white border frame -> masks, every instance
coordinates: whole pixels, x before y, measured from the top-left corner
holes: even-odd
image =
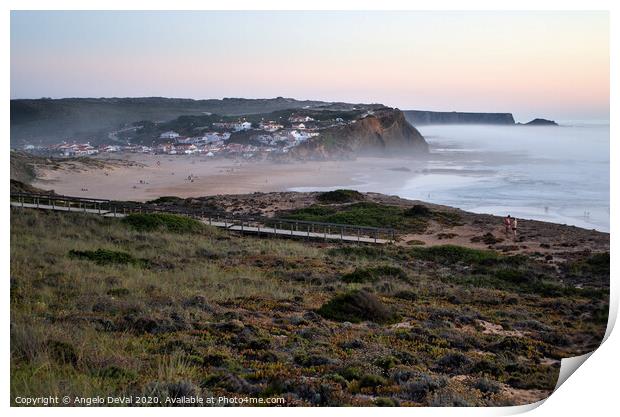
[[[9,142],[10,132],[10,10],[257,10],[559,10],[597,10],[610,11],[610,52],[611,56],[610,111],[611,193],[610,197],[611,217],[610,222],[612,254],[610,316],[606,341],[579,370],[547,400],[534,405],[504,408],[439,409],[427,408],[380,409],[381,414],[442,416],[449,415],[504,415],[520,413],[534,409],[533,414],[542,416],[575,415],[607,415],[616,407],[618,363],[615,353],[620,351],[620,338],[617,333],[611,333],[618,309],[618,262],[615,256],[617,222],[613,215],[617,206],[618,169],[614,162],[617,158],[619,146],[614,140],[617,136],[618,60],[618,27],[614,27],[620,7],[617,1],[579,1],[523,0],[519,2],[505,2],[506,8],[499,1],[471,0],[466,3],[453,0],[418,1],[384,0],[380,2],[367,0],[350,1],[330,0],[301,1],[265,0],[260,2],[248,0],[215,1],[179,0],[168,2],[161,0],[142,1],[136,0],[91,0],[87,2],[75,0],[58,0],[53,2],[42,0],[6,0],[1,3],[4,12],[1,16],[1,50],[5,58],[2,68],[2,88],[5,99],[1,101],[3,136],[5,141]],[[2,408],[9,408],[10,415],[81,415],[85,409],[51,408],[46,410],[31,408],[10,408],[10,359],[9,334],[10,320],[9,289],[10,265],[9,234],[5,232],[2,238],[2,265],[5,272],[2,282],[2,328],[3,342],[0,348],[3,356],[0,385]],[[196,409],[184,408],[181,413],[195,415],[224,415],[257,416],[298,414],[304,415],[336,412],[340,415],[359,417],[374,414],[376,408],[309,409],[271,408],[222,408]],[[0,152],[1,165],[5,170],[2,198],[1,213],[4,229],[9,229],[9,152]],[[88,409],[89,414],[102,416],[111,412],[108,407]],[[171,410],[163,408],[148,409],[150,415],[169,415]],[[113,411],[122,415],[146,411],[138,409],[119,409]]]

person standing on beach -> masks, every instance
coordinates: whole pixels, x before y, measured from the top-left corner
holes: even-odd
[[[512,220],[512,230],[514,237],[515,241],[517,237],[517,220],[518,219],[514,218]]]
[[[509,234],[512,226],[512,219],[510,215],[507,215],[504,219],[505,232],[507,236]]]

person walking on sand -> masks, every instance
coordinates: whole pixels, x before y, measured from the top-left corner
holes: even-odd
[[[512,230],[514,237],[515,241],[517,237],[517,220],[518,219],[514,218],[512,220]]]
[[[512,226],[512,219],[510,215],[507,215],[504,219],[505,232],[507,236],[509,234]]]

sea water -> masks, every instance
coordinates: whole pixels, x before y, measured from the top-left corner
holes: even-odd
[[[353,187],[361,191],[373,191],[460,208],[468,211],[552,222],[608,232],[610,221],[610,175],[609,124],[563,122],[560,126],[497,126],[441,125],[418,127],[430,146],[430,156],[423,161],[412,161],[402,168],[377,180],[360,174],[356,179],[359,183]]]
[[[425,173],[407,180],[397,194],[407,198],[427,200],[457,207],[473,212],[503,215],[561,223],[608,232],[610,221],[610,171],[609,124],[563,123],[559,126],[536,127],[532,126],[428,126],[419,128],[432,148]]]

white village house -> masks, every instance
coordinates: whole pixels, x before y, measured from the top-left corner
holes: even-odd
[[[244,121],[245,122],[241,122],[234,124],[234,130],[237,131],[242,131],[251,129],[252,126],[250,122]]]
[[[163,139],[175,139],[179,137],[180,135],[176,132],[172,131],[168,131],[160,134],[160,138]]]
[[[290,117],[289,118],[288,120],[293,123],[306,122],[314,121],[313,117],[307,116],[294,115]]]

